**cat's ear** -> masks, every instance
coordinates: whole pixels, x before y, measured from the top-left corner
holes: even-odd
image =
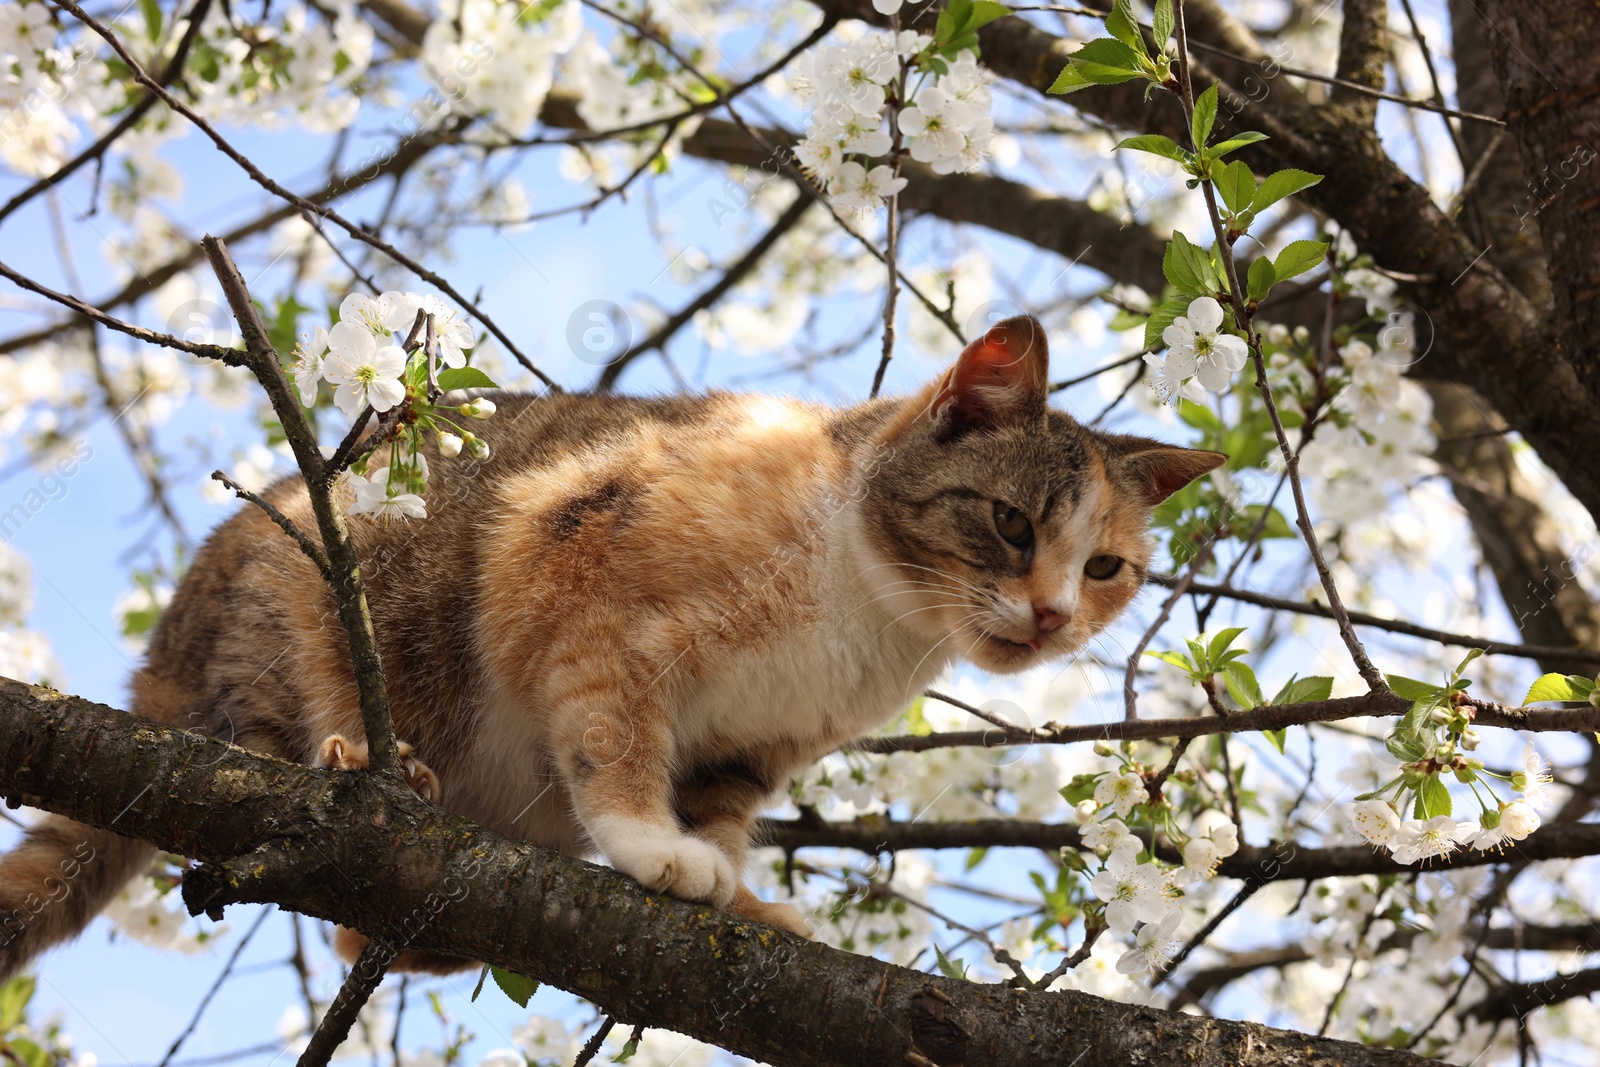
[[[1125,447],[1116,450],[1115,463],[1122,480],[1141,492],[1147,506],[1155,506],[1196,479],[1224,465],[1230,457],[1218,452],[1185,448],[1138,438],[1124,438],[1117,442]]]
[[[992,426],[1041,416],[1046,408],[1048,389],[1048,349],[1043,326],[1031,316],[1018,316],[999,322],[965,348],[952,369],[939,382],[928,410],[932,417],[952,429]]]

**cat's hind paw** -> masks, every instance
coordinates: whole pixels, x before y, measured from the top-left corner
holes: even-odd
[[[369,768],[369,753],[365,742],[352,742],[339,734],[331,734],[323,742],[319,751],[318,765],[346,771],[365,770]],[[401,741],[396,744],[406,782],[424,799],[437,803],[442,795],[438,777],[425,763],[415,757],[413,748],[409,743]]]

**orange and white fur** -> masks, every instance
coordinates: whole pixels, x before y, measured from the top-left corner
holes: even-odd
[[[740,883],[752,820],[812,760],[885,724],[955,659],[1007,673],[1077,651],[1131,602],[1146,575],[1149,508],[1226,457],[1088,429],[1047,405],[1047,344],[1032,318],[998,324],[917,394],[837,409],[763,396],[716,394],[694,398],[498,397],[491,460],[433,460],[427,519],[399,525],[353,520],[394,718],[413,783],[447,807],[512,837],[581,854],[596,852],[647,887],[800,932],[808,927],[792,907],[760,900]],[[345,638],[319,572],[262,512],[246,507],[211,536],[175,595],[133,684],[134,712],[284,758],[352,769],[365,765],[365,747]],[[95,854],[69,896],[2,938],[0,972],[11,973],[42,948],[75,934],[150,856],[150,847],[51,816],[0,863],[0,923],[62,857],[87,845]],[[265,495],[304,530],[315,531],[303,483],[289,478]],[[415,956],[409,966],[444,970],[465,962]],[[341,951],[358,951],[361,935],[341,932]]]

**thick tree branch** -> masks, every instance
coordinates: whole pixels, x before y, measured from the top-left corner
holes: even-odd
[[[269,901],[412,947],[488,961],[578,994],[632,1024],[669,1028],[780,1067],[933,1063],[979,1067],[1041,1062],[1099,1064],[1164,1061],[1177,1050],[1197,1065],[1398,1065],[1424,1062],[1406,1053],[1112,1002],[1077,992],[1039,993],[927,975],[835,949],[696,905],[654,895],[618,873],[499,836],[428,803],[385,777],[314,769],[261,756],[51,691],[0,682],[0,793],[93,825],[109,826],[201,861],[184,882],[185,899],[192,911],[213,911],[232,903]]]

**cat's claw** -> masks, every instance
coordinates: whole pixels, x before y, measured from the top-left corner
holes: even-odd
[[[664,836],[634,843],[611,858],[616,867],[653,890],[696,902],[707,902],[726,908],[739,884],[733,866],[714,846],[694,838]]]
[[[325,739],[320,747],[318,765],[346,771],[366,770],[369,766],[369,753],[365,742],[352,742],[339,734],[332,734]],[[424,763],[413,755],[414,749],[408,742],[399,741],[397,748],[406,782],[424,799],[437,803],[442,795],[437,775]]]

